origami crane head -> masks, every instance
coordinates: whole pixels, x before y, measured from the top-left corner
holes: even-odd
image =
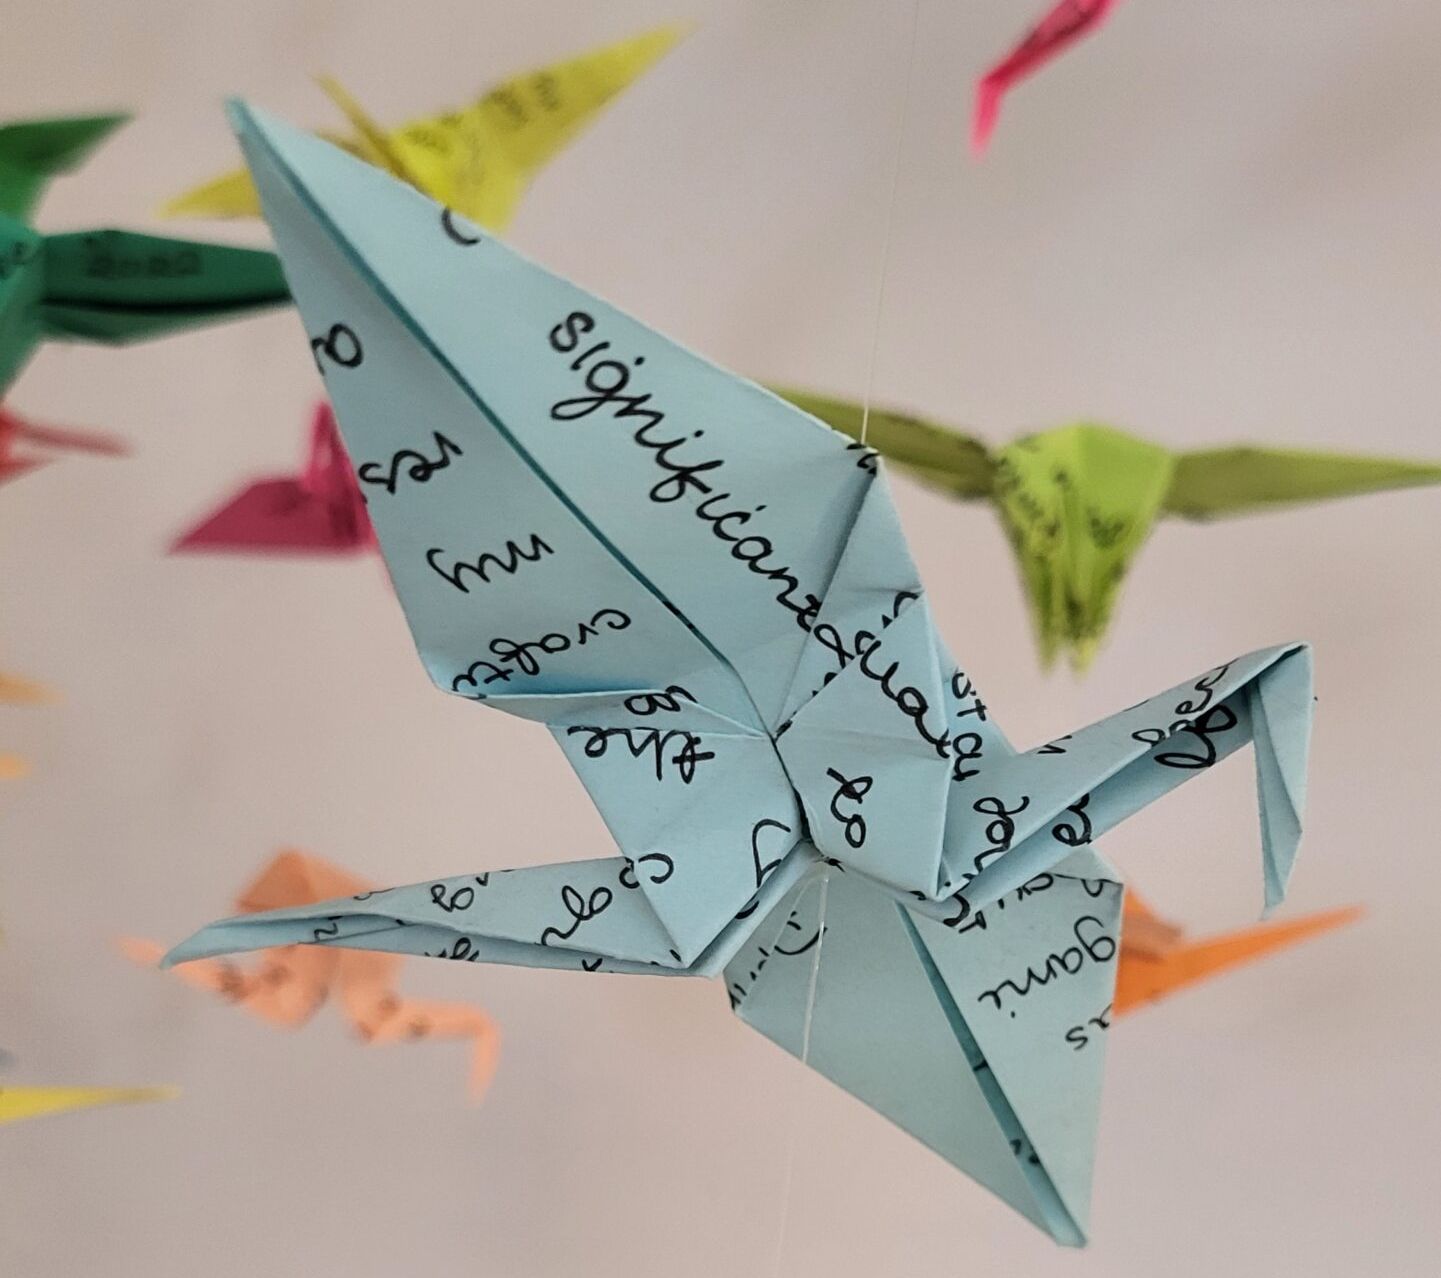
[[[25,222],[49,179],[72,168],[126,117],[105,116],[28,121],[0,127],[0,393],[10,385],[42,339],[54,339],[119,344],[151,337],[284,302],[289,294],[272,253],[109,229],[43,236]]]
[[[175,542],[175,551],[236,551],[256,553],[346,554],[371,549],[375,543],[365,504],[352,471],[329,404],[321,402],[314,411],[304,464],[298,475],[256,479]]]
[[[412,121],[392,131],[376,123],[335,80],[323,76],[319,83],[351,124],[352,134],[320,134],[361,159],[416,187],[475,223],[496,231],[506,228],[532,178],[613,99],[663,57],[685,33],[680,27],[662,27],[508,79],[463,108]],[[163,212],[172,216],[235,217],[260,215],[260,204],[249,174],[242,169],[201,185],[172,201]]]
[[[1047,667],[1064,651],[1078,671],[1088,667],[1105,636],[1130,565],[1162,514],[1208,519],[1381,490],[1441,483],[1441,466],[1396,459],[1295,450],[1240,447],[1177,453],[1103,423],[1079,423],[1029,435],[993,451],[971,436],[902,413],[864,409],[859,404],[789,389],[780,391],[788,400],[857,439],[865,422],[866,442],[921,481],[961,499],[988,499],[996,506],[1016,555],[1043,660]]]
[[[737,1015],[929,1145],[1063,1242],[1084,1240],[1104,1048],[1075,1052],[1064,1030],[1112,1000],[1122,885],[1092,844],[1110,827],[1251,740],[1255,745],[1267,903],[1281,900],[1298,842],[1311,709],[1309,651],[1296,645],[1243,656],[1098,723],[1023,754],[1011,749],[971,680],[943,646],[875,456],[759,387],[705,362],[386,176],[308,135],[238,107],[233,116],[358,472],[379,475],[369,510],[424,664],[440,688],[547,725],[599,807],[621,855],[454,878],[218,922],[174,950],[171,961],[297,942],[589,971],[724,977]]]

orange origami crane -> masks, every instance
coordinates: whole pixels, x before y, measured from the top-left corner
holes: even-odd
[[[1355,920],[1363,911],[1357,906],[1322,912],[1287,921],[1265,923],[1197,941],[1186,941],[1182,929],[1161,919],[1128,888],[1124,901],[1120,960],[1111,1015],[1118,1016],[1234,966],[1238,966]]]
[[[0,407],[0,484],[13,479],[51,460],[48,455],[31,453],[16,456],[15,445],[22,442],[47,448],[113,456],[126,454],[129,447],[117,437],[99,432],[47,426],[31,422]]]
[[[0,705],[33,705],[52,702],[58,699],[57,694],[46,686],[32,681],[0,672]],[[0,780],[15,779],[26,775],[30,767],[24,758],[16,754],[0,751]]]
[[[474,1099],[482,1097],[496,1069],[500,1034],[494,1021],[480,1009],[461,1004],[399,998],[393,990],[402,955],[305,945],[290,945],[267,950],[259,967],[248,970],[228,960],[199,960],[178,965],[175,973],[193,985],[218,993],[277,1026],[295,1027],[307,1022],[333,990],[361,1038],[371,1044],[431,1038],[470,1038],[476,1040],[469,1088]],[[238,913],[251,913],[368,893],[372,886],[315,856],[288,849],[276,856],[236,900]],[[144,965],[156,965],[165,948],[151,941],[124,939],[119,943],[125,955]]]

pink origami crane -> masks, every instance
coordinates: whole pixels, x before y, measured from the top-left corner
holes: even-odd
[[[347,554],[371,550],[375,545],[374,534],[329,404],[324,402],[315,409],[306,461],[300,475],[263,478],[251,483],[173,544],[172,551],[230,551],[256,553]]]
[[[996,123],[1002,98],[1014,84],[1032,74],[1102,23],[1118,0],[1059,0],[1006,56],[994,65],[978,82],[972,130],[972,152],[977,156],[983,154]]]
[[[42,425],[31,422],[0,407],[0,484],[43,465],[51,459],[43,454],[15,455],[14,448],[18,441],[46,448],[86,452],[104,455],[122,455],[130,451],[123,441],[112,435]]]

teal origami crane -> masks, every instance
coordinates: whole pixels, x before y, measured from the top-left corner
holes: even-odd
[[[761,388],[691,354],[375,169],[300,131],[238,106],[233,116],[402,604],[429,675],[444,690],[546,725],[590,792],[620,849],[609,858],[472,874],[215,923],[174,950],[169,962],[300,942],[582,971],[723,977],[742,1019],[889,1118],[1065,1243],[1085,1240],[1103,1049],[1065,1036],[1112,1001],[1123,888],[1092,842],[1126,817],[1252,740],[1256,751],[1267,905],[1282,899],[1298,841],[1312,701],[1309,650],[1293,644],[1241,657],[1118,714],[1023,754],[1010,748],[972,682],[943,647],[875,455]]]
[[[289,295],[277,259],[269,252],[110,229],[46,235],[31,229],[27,220],[50,179],[76,167],[102,139],[129,118],[120,114],[25,121],[0,126],[0,395],[8,388],[43,339],[125,344],[288,301]]]

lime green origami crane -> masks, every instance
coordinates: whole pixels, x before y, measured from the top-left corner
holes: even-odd
[[[1207,519],[1387,489],[1441,483],[1441,465],[1344,454],[1244,446],[1177,453],[1104,424],[1080,423],[1030,435],[996,449],[951,428],[892,411],[870,410],[865,441],[920,481],[961,499],[989,500],[996,506],[1016,554],[1044,662],[1048,667],[1063,650],[1078,672],[1089,666],[1106,632],[1125,575],[1161,514]],[[863,408],[858,404],[788,389],[778,392],[801,408],[854,438],[860,438]]]
[[[288,301],[290,295],[276,258],[269,252],[107,229],[48,235],[32,230],[27,221],[50,179],[77,167],[97,144],[129,117],[122,114],[33,120],[0,125],[0,394],[8,388],[41,341],[48,339],[125,344]]]

